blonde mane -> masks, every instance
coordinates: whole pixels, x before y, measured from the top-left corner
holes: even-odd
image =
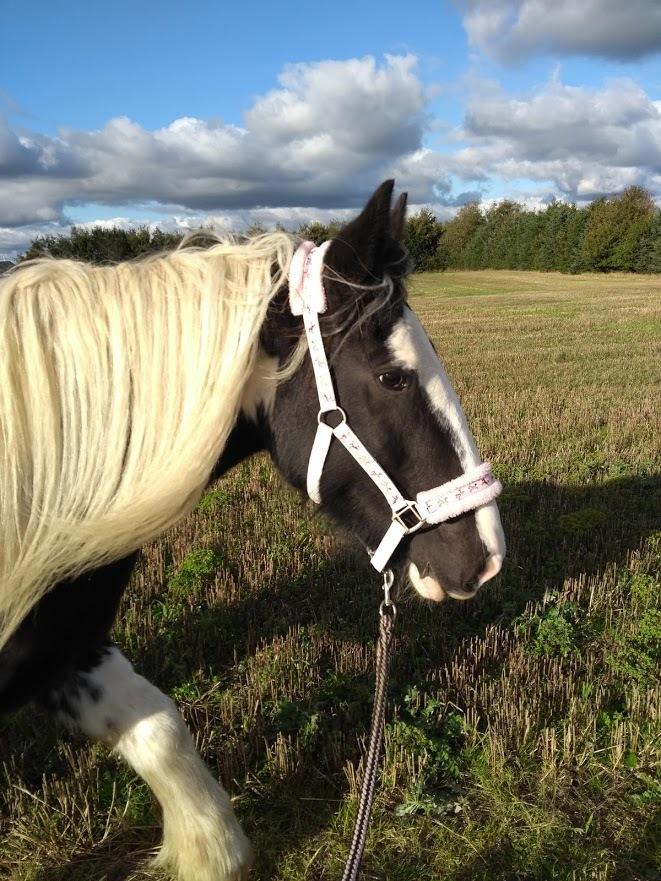
[[[208,249],[184,247],[165,255],[101,268],[74,261],[42,259],[27,263],[0,281],[0,649],[32,607],[57,582],[126,555],[167,529],[194,507],[234,425],[245,386],[255,366],[260,331],[269,303],[284,279],[294,248],[288,234],[276,232],[242,243],[220,239]]]

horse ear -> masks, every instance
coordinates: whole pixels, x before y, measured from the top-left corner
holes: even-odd
[[[390,232],[392,237],[398,242],[402,242],[404,237],[406,217],[407,197],[407,193],[402,193],[399,197],[390,215]]]
[[[379,269],[383,262],[390,230],[390,206],[394,184],[392,179],[383,182],[375,191],[368,201],[360,215],[340,230],[332,243],[327,256],[327,263],[336,272],[344,278],[360,282],[381,277]]]

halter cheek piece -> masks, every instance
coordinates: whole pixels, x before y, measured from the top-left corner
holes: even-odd
[[[317,504],[321,503],[320,480],[333,437],[340,442],[369,476],[384,496],[392,511],[392,522],[371,557],[371,563],[377,571],[382,572],[403,538],[425,526],[434,525],[489,503],[501,493],[502,485],[492,474],[488,462],[473,467],[457,478],[432,489],[418,493],[415,500],[406,499],[349,426],[345,412],[337,403],[319,323],[319,315],[325,312],[327,307],[322,276],[323,260],[330,240],[317,247],[307,240],[299,246],[292,259],[289,272],[289,295],[292,314],[303,318],[319,399],[318,427],[310,455],[307,474],[307,489],[309,497]]]

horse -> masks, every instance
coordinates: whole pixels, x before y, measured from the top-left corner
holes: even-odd
[[[171,252],[106,267],[44,258],[16,267],[0,286],[0,712],[35,700],[69,725],[110,746],[147,782],[163,810],[163,842],[155,860],[182,881],[240,881],[250,871],[251,849],[224,790],[207,770],[173,701],[136,672],[112,641],[109,633],[141,547],[193,510],[205,489],[242,459],[267,450],[282,477],[359,538],[379,572],[387,566],[429,600],[468,599],[502,567],[505,545],[494,492],[433,517],[436,489],[424,514],[419,512],[428,487],[457,487],[455,502],[464,493],[468,474],[490,483],[453,387],[433,346],[407,300],[405,281],[409,266],[404,245],[406,193],[392,206],[394,180],[377,187],[360,214],[319,250],[281,231],[244,239],[218,237],[210,247],[187,243]],[[314,263],[319,304],[315,310],[295,306]],[[323,388],[333,400],[321,407]]]

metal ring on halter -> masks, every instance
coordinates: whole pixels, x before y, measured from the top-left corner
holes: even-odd
[[[336,406],[327,410],[319,410],[317,417],[318,424],[323,424],[334,429],[347,422],[347,417],[345,412],[340,406]],[[340,416],[340,420],[336,426],[330,426],[326,420],[322,418],[334,413],[338,413]]]
[[[386,569],[383,574],[384,578],[383,584],[384,598],[380,604],[379,609],[379,614],[382,618],[386,614],[385,609],[388,608],[393,618],[396,616],[397,612],[395,604],[391,601],[390,592],[394,582],[394,575],[391,569]]]

